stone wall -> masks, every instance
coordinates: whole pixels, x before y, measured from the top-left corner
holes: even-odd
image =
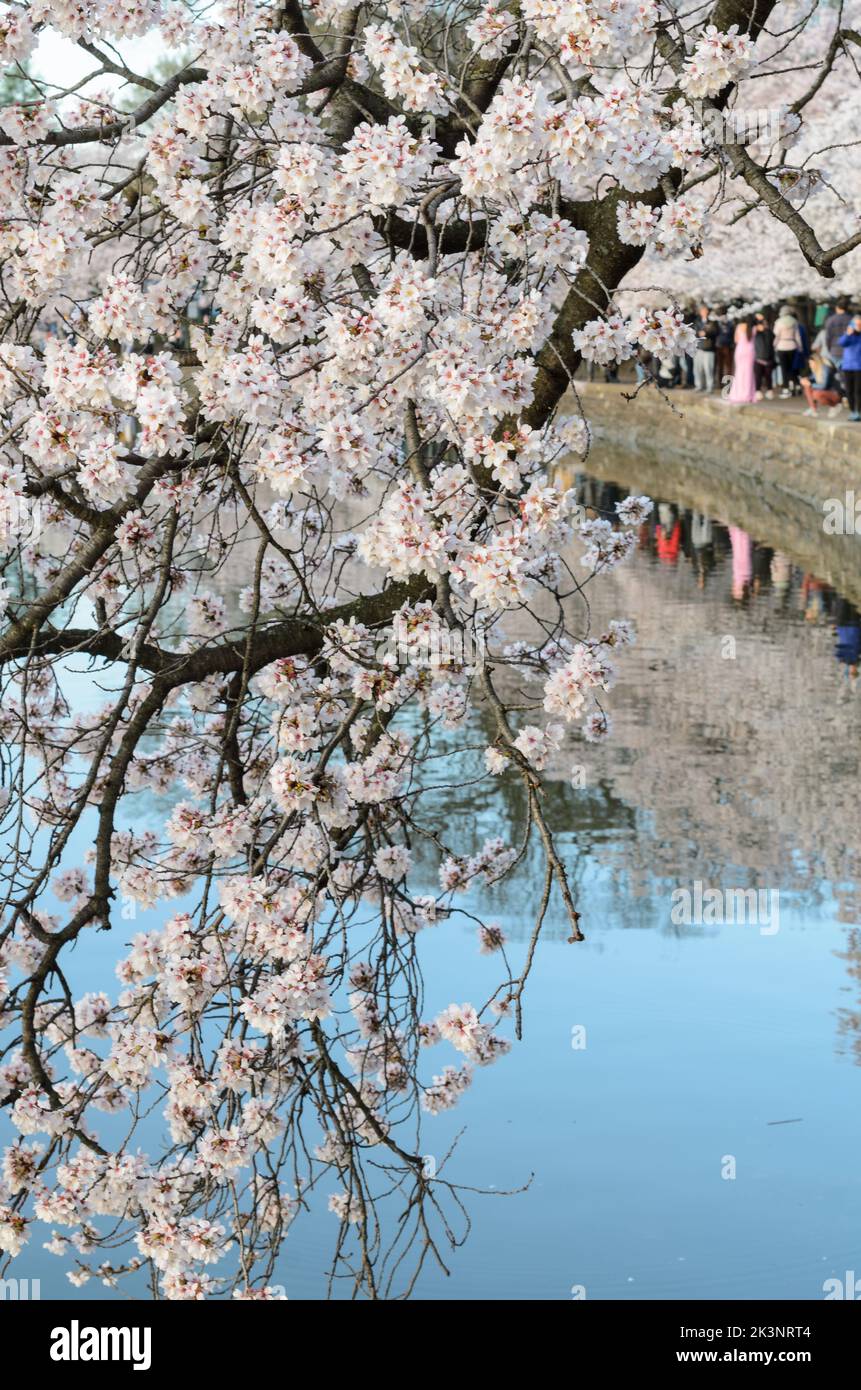
[[[854,491],[859,503],[858,528],[861,533],[861,425],[804,417],[797,409],[768,404],[736,407],[676,390],[663,398],[653,389],[634,395],[635,387],[577,383],[580,405],[593,429],[593,443],[586,463],[566,463],[559,471],[563,482],[581,471],[660,500],[676,501],[726,524],[740,525],[759,541],[789,555],[798,565],[834,586],[841,593],[861,605],[861,534],[830,534],[825,527],[825,502]]]
[[[598,436],[634,448],[653,448],[680,453],[691,459],[699,456],[716,464],[730,462],[735,473],[753,479],[761,478],[814,505],[855,485],[861,495],[861,426],[849,422],[844,413],[832,421],[824,411],[818,419],[805,416],[798,403],[768,402],[736,406],[719,399],[679,390],[661,394],[653,387],[617,386],[577,382],[577,391],[588,419],[597,427]]]

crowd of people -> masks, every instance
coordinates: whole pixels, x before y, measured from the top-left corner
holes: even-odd
[[[746,404],[775,398],[803,397],[806,403],[805,415],[816,416],[824,409],[833,417],[848,409],[848,420],[861,423],[861,314],[841,299],[834,306],[822,305],[815,314],[812,333],[790,305],[783,305],[774,316],[767,311],[743,312],[701,304],[691,320],[696,339],[694,351],[681,357],[662,357],[639,349],[635,363],[638,380],[655,380],[664,389],[688,389],[707,394],[718,391],[729,404]]]

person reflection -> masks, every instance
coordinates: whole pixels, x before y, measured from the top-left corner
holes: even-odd
[[[771,583],[775,598],[775,602],[778,607],[784,607],[787,601],[790,591],[793,567],[790,559],[779,552],[773,552],[770,568]]]
[[[682,530],[678,511],[674,504],[661,502],[658,507],[659,520],[655,530],[656,551],[658,559],[664,564],[677,565],[681,546]]]
[[[771,563],[775,552],[769,547],[756,542],[753,547],[752,562],[752,591],[754,595],[758,595],[770,587],[771,579]]]
[[[714,527],[711,519],[700,512],[692,512],[690,522],[691,556],[696,577],[697,587],[701,590],[705,588],[707,580],[715,567]]]
[[[736,526],[729,526],[729,531],[732,553],[732,596],[735,603],[743,604],[747,602],[750,595],[753,572],[752,540],[748,533]]]
[[[806,622],[816,623],[822,620],[828,613],[830,605],[831,591],[826,582],[809,573],[804,573],[800,593],[800,605]]]
[[[597,507],[602,516],[612,518],[615,514],[615,504],[623,499],[625,493],[616,483],[604,481],[600,485],[598,493]]]
[[[861,618],[856,607],[845,598],[837,598],[834,616],[835,656],[842,669],[849,690],[854,691],[857,682],[859,661],[861,654]]]

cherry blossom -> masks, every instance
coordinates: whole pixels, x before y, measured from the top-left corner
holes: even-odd
[[[610,737],[613,692],[636,634],[621,614],[593,628],[588,586],[631,555],[651,501],[631,496],[609,513],[582,510],[563,478],[597,444],[572,383],[580,363],[618,364],[637,350],[685,353],[693,341],[679,304],[692,273],[725,277],[754,218],[820,283],[842,274],[861,238],[853,208],[853,101],[833,102],[849,70],[858,0],[816,22],[792,0],[684,13],[660,0],[369,3],[162,5],[156,0],[28,0],[0,6],[0,59],[16,82],[0,113],[0,432],[0,741],[3,892],[0,904],[0,1249],[5,1269],[41,1241],[77,1289],[97,1280],[113,1296],[275,1301],[291,1283],[291,1229],[318,1202],[330,1209],[335,1273],[357,1296],[392,1297],[411,1287],[410,1260],[455,1244],[465,1196],[444,1171],[427,1180],[422,1145],[521,1036],[530,961],[507,922],[489,920],[488,891],[538,853],[575,943],[584,937],[567,855],[545,815],[545,784],[567,781],[579,741]],[[474,995],[452,963],[444,997],[425,1009],[422,963],[467,923],[483,975]],[[25,73],[44,31],[82,46],[92,73],[75,86]],[[481,833],[438,815],[433,788],[446,778],[493,799],[497,820]],[[730,124],[764,94],[791,107],[772,130],[737,139]],[[155,76],[135,72],[124,41],[154,33],[167,52]],[[94,957],[112,957],[114,976],[95,975]]]

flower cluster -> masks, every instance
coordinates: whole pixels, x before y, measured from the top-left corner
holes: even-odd
[[[443,83],[437,73],[422,70],[420,53],[414,46],[405,44],[398,39],[391,25],[368,25],[364,32],[364,50],[370,64],[379,71],[386,95],[391,100],[400,99],[407,110],[441,113],[446,110]]]
[[[717,96],[727,85],[740,77],[752,61],[753,43],[748,34],[739,34],[739,25],[732,25],[726,33],[722,33],[713,25],[708,25],[697,36],[692,53],[686,59],[680,81],[681,89],[691,98],[709,98]]]

